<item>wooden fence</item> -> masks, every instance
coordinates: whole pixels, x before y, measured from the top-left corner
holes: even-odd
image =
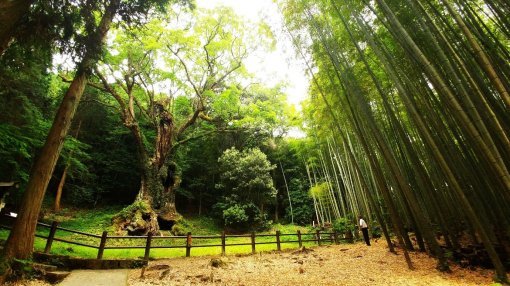
[[[320,246],[325,243],[332,244],[337,244],[344,238],[340,238],[337,232],[322,232],[318,230],[314,233],[301,233],[298,229],[296,233],[282,233],[278,230],[273,234],[256,234],[253,232],[249,234],[234,235],[223,232],[219,235],[192,235],[191,231],[184,236],[154,236],[151,234],[144,236],[121,236],[109,235],[106,230],[101,235],[91,234],[58,226],[58,222],[54,221],[50,224],[38,222],[38,226],[49,230],[48,235],[36,234],[35,236],[46,240],[46,244],[44,250],[45,253],[50,253],[54,241],[56,241],[84,247],[97,249],[97,259],[102,259],[104,250],[119,249],[145,249],[144,260],[148,260],[151,249],[161,249],[184,248],[186,257],[191,257],[191,248],[216,247],[221,247],[221,254],[226,256],[226,249],[230,246],[251,246],[252,255],[256,253],[256,246],[266,244],[276,244],[276,250],[281,251],[282,244],[297,243],[301,249],[304,242],[313,242]],[[99,239],[99,245],[93,245],[88,243],[69,240],[55,235],[57,231],[64,232],[80,235],[85,237]],[[141,240],[145,242],[144,245],[132,246],[134,245],[108,245],[108,240],[121,240],[126,241]],[[250,238],[250,243],[227,243],[228,238]],[[155,245],[152,243],[159,240],[165,241],[183,241],[177,245]],[[201,244],[196,242],[202,240],[215,240],[221,240],[221,244]],[[257,238],[274,237],[274,240],[268,241],[257,241]],[[11,229],[9,226],[1,225],[0,228]],[[282,240],[283,237],[291,237],[291,240]]]

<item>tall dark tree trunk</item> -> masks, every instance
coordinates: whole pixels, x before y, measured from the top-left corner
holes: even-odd
[[[49,133],[44,145],[32,168],[30,177],[18,212],[18,216],[7,240],[4,252],[7,259],[17,258],[20,259],[25,259],[31,256],[33,249],[36,226],[40,210],[46,189],[53,172],[66,136],[93,67],[97,63],[98,53],[102,47],[114,16],[116,13],[120,0],[115,0],[110,2],[102,18],[96,33],[90,37],[98,41],[91,43],[97,46],[88,50],[81,62],[79,66],[76,74],[60,105]]]
[[[29,181],[18,212],[18,216],[8,238],[5,249],[5,254],[7,258],[12,258],[25,259],[31,256],[33,250],[35,230],[40,210],[45,192],[61,150],[63,143],[87,81],[88,73],[81,67],[63,99],[45,143],[32,169]]]

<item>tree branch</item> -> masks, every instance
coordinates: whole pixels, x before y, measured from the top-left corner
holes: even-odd
[[[205,110],[204,109],[201,103],[200,104],[194,112],[192,116],[179,128],[176,134],[176,138],[179,138],[186,129],[195,123],[200,114],[201,113]]]
[[[236,65],[229,70],[222,76],[211,85],[210,89],[214,89],[221,81],[222,83],[224,79],[236,70],[240,68],[242,66],[242,62],[240,61],[238,61]]]
[[[193,140],[199,139],[211,134],[223,132],[231,132],[238,131],[235,129],[216,129],[197,135],[198,136],[189,137],[185,139],[178,141],[174,144],[172,146],[170,149],[170,151],[183,144]]]
[[[192,86],[197,96],[201,98],[201,93],[192,80],[190,75],[189,70],[186,64],[183,59],[179,56],[178,51],[173,51],[171,47],[168,44],[167,47],[178,59],[183,67],[185,71],[186,77],[188,81]]]
[[[114,98],[119,103],[121,111],[121,115],[125,122],[126,118],[127,107],[126,104],[122,98],[115,90],[107,81],[103,74],[96,68],[94,68],[94,74],[101,80],[103,87],[104,88],[99,88],[99,85],[95,84],[90,86],[97,88],[106,92],[110,93]],[[88,84],[92,83],[90,80]]]
[[[84,103],[93,102],[99,104],[106,107],[118,110],[119,108],[118,106],[110,105],[103,102],[97,99],[93,98],[86,98],[88,99],[83,99],[80,101]]]

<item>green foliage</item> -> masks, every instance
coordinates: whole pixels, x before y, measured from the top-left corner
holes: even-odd
[[[89,209],[63,208],[59,213],[48,213],[44,218],[45,221],[58,221],[60,226],[71,229],[75,229],[94,234],[99,234],[105,230],[109,231],[114,230],[112,227],[112,217],[113,217],[122,210],[118,205],[113,207],[109,207]]]
[[[338,232],[341,233],[353,232],[354,231],[356,227],[349,218],[345,217],[340,217],[333,222],[333,229]]]
[[[277,136],[276,137],[284,135],[290,127],[293,115],[286,101],[286,96],[283,92],[283,86],[278,85],[272,88],[259,85],[255,85],[255,86],[246,91],[246,95],[243,100],[243,103],[241,107],[241,113],[243,116],[235,125],[247,128],[257,128],[261,132],[267,132],[269,138],[270,137]]]
[[[187,220],[182,217],[178,218],[175,223],[172,227],[170,232],[174,235],[181,236],[187,235],[188,232],[192,232],[194,228],[193,224],[191,223]]]
[[[42,145],[46,134],[49,129],[51,116],[54,108],[52,103],[53,99],[49,90],[51,79],[47,72],[48,67],[51,61],[51,55],[46,45],[28,43],[12,45],[0,59],[0,159],[0,180],[17,180],[23,183],[27,181],[31,162],[37,151]]]
[[[24,279],[28,280],[33,279],[39,274],[36,270],[33,265],[34,262],[30,259],[14,259],[11,263],[11,270],[12,268],[14,274],[10,275],[16,279]]]
[[[276,193],[270,173],[275,167],[267,159],[266,155],[258,149],[248,149],[241,152],[234,148],[225,151],[218,160],[220,167],[220,181],[216,186],[223,194],[223,200],[219,202],[214,206],[218,217],[224,221],[225,225],[238,230],[265,227],[267,223],[267,218],[255,204],[257,204],[261,206],[270,201],[275,197]]]
[[[373,225],[370,230],[370,232],[373,238],[379,238],[383,235],[382,234],[381,226],[374,221],[372,224]]]
[[[71,165],[68,171],[70,175],[66,181],[63,195],[64,205],[85,206],[116,204],[127,204],[132,202],[139,188],[139,171],[136,159],[136,149],[132,135],[123,128],[115,111],[97,102],[103,97],[94,90],[88,90],[84,97],[75,117],[75,123],[70,132],[73,136],[76,135],[78,123],[81,122],[78,135],[79,145],[69,149],[63,149],[62,158],[54,173],[60,175],[70,158]],[[77,140],[67,137],[65,148],[68,143],[75,145]]]
[[[179,236],[183,236],[187,234],[187,229],[183,227],[183,226],[179,224],[176,224],[172,226],[171,230],[171,234],[174,235]]]
[[[268,220],[267,215],[263,214],[257,206],[250,202],[244,202],[236,195],[230,195],[232,196],[225,197],[213,206],[215,216],[221,220],[224,226],[231,230],[237,231],[260,230],[267,229],[272,222]]]
[[[235,86],[231,86],[226,89],[214,98],[210,108],[211,111],[216,117],[226,121],[232,120],[234,116],[238,115],[239,108],[241,103],[241,90]]]
[[[281,233],[292,234],[297,232],[298,229],[301,233],[312,233],[316,231],[311,225],[305,226],[301,226],[293,224],[282,224],[276,223],[271,226],[271,228],[266,232],[269,233],[275,233],[276,231],[280,231]]]
[[[306,183],[299,178],[293,178],[289,183],[289,187],[292,200],[293,211],[294,219],[294,223],[300,225],[309,225],[314,218],[313,201],[306,190]],[[287,206],[285,216],[286,214],[286,220],[290,222],[290,207]]]
[[[10,270],[10,265],[8,261],[5,257],[3,253],[4,252],[0,253],[0,276],[4,275],[5,274]]]
[[[222,190],[227,194],[235,194],[239,196],[240,200],[245,202],[252,201],[263,203],[275,197],[276,193],[270,173],[276,166],[271,164],[267,159],[266,155],[257,148],[248,149],[241,152],[234,148],[225,151],[218,161],[220,165],[220,181],[216,187]]]
[[[315,185],[310,188],[310,195],[314,197],[320,197],[325,195],[330,187],[330,183],[328,182],[323,182]]]
[[[248,215],[246,213],[245,208],[244,208],[238,204],[234,204],[223,210],[223,218],[226,226],[239,229],[243,226],[245,226],[249,219]]]

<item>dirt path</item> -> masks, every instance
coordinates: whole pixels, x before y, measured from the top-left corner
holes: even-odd
[[[151,262],[144,274],[145,278],[140,278],[141,270],[130,270],[129,285],[135,286],[150,285],[290,285],[393,285],[488,285],[492,284],[493,271],[481,269],[470,270],[452,266],[452,273],[442,273],[435,270],[436,262],[423,253],[410,253],[416,270],[408,270],[402,254],[396,255],[389,253],[384,242],[380,241],[368,247],[360,243],[352,245],[338,245],[315,248],[309,252],[294,252],[259,254],[251,256],[235,257],[229,257],[222,260],[227,264],[216,268],[210,265],[212,257],[203,257],[181,258],[169,260],[160,260]]]

